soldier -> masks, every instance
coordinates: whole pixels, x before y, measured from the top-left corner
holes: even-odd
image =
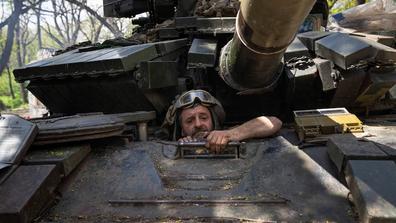
[[[225,118],[224,109],[217,99],[207,92],[203,90],[191,90],[184,93],[179,97],[175,101],[169,108],[162,127],[169,127],[173,128],[172,136],[173,140],[177,140],[185,142],[203,140],[207,141],[206,146],[214,153],[221,153],[229,141],[240,141],[251,138],[260,138],[270,136],[276,133],[282,127],[282,123],[277,117],[272,117],[260,116],[233,128],[225,130],[221,130],[221,125]]]

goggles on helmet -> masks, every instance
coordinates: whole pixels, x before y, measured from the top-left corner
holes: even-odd
[[[204,105],[209,106],[216,105],[216,99],[207,92],[203,90],[192,90],[187,92],[186,92],[180,96],[177,100],[175,104],[175,108],[178,109],[188,107],[194,105],[194,103],[198,100]]]

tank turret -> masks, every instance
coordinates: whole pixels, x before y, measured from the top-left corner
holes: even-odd
[[[136,1],[114,0],[104,0],[104,15],[111,17],[135,17],[131,22],[137,26],[131,38],[105,41],[101,46],[81,47],[14,70],[16,80],[20,82],[29,81],[28,89],[45,104],[52,113],[71,114],[86,112],[99,112],[111,113],[148,110],[156,110],[160,117],[177,94],[189,89],[205,89],[217,97],[224,105],[230,121],[238,121],[261,114],[291,115],[291,110],[331,107],[347,107],[353,111],[361,111],[394,108],[394,98],[389,90],[394,84],[395,51],[392,45],[385,46],[366,37],[324,31],[328,14],[327,2],[323,0],[285,1],[236,1],[164,0],[160,1],[144,0]],[[377,77],[373,73],[384,73]]]

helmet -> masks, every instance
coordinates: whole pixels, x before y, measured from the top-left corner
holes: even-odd
[[[164,121],[162,125],[163,128],[168,128],[170,134],[172,132],[172,139],[176,140],[181,137],[181,128],[178,117],[183,109],[192,107],[198,104],[202,105],[208,108],[211,114],[214,129],[220,129],[221,125],[224,121],[225,117],[225,113],[223,108],[219,101],[215,98],[208,92],[203,90],[191,90],[186,92],[179,96],[176,96],[175,100],[168,110]]]
[[[211,95],[206,91],[202,90],[191,90],[184,93],[179,97],[177,99],[174,104],[176,109],[185,108],[191,107],[192,106],[198,102],[203,105],[207,107],[214,106],[215,104],[219,102]]]

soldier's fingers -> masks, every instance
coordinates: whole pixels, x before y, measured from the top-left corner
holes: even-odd
[[[216,142],[217,138],[215,135],[214,138],[213,136],[209,142],[209,146],[212,153],[216,153]]]
[[[220,145],[216,145],[215,149],[216,147],[216,154],[220,154],[221,152],[221,146]]]
[[[222,151],[224,151],[228,143],[228,139],[225,137],[223,137],[221,141],[221,147]]]
[[[208,141],[206,141],[205,147],[209,149],[210,149],[210,142]]]
[[[193,140],[191,136],[187,136],[186,138],[187,142],[192,142]]]
[[[223,138],[224,137],[218,137],[216,141],[216,152],[217,154],[221,153],[222,149],[222,145],[221,145]]]
[[[214,135],[214,133],[212,132],[208,132],[207,138],[206,136],[207,141],[211,141]]]
[[[206,138],[206,142],[205,147],[209,149],[211,149],[211,140],[212,136],[210,135]]]

